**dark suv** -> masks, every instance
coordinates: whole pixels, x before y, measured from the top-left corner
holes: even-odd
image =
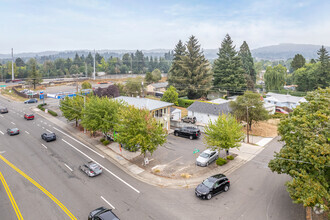
[[[201,134],[200,129],[193,127],[184,127],[180,128],[176,128],[174,132],[175,137],[176,136],[180,136],[189,137],[190,140],[199,138]]]
[[[55,133],[43,133],[41,136],[42,139],[48,142],[51,141],[55,141],[56,140],[56,136]]]
[[[218,194],[223,191],[227,192],[228,191],[230,186],[230,182],[227,177],[223,174],[218,174],[213,176],[212,176],[203,181],[203,183],[199,184],[195,190],[195,195],[198,197],[205,199],[210,199],[214,196]]]
[[[101,207],[97,209],[96,209],[89,213],[88,220],[119,220],[119,218],[113,213],[111,209],[103,208],[105,207]]]

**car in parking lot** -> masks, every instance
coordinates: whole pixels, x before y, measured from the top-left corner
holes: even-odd
[[[24,114],[24,118],[27,120],[33,120],[34,118],[34,114]]]
[[[196,165],[201,166],[207,166],[214,161],[218,159],[218,153],[217,151],[213,151],[208,149],[204,151],[198,156],[198,158],[196,160]]]
[[[55,141],[56,139],[56,134],[54,133],[43,133],[41,136],[42,139],[48,142],[51,141]]]
[[[1,114],[8,113],[8,109],[5,107],[0,107],[0,112]]]
[[[230,186],[230,182],[228,178],[223,174],[217,174],[206,179],[200,184],[196,187],[195,191],[195,195],[200,198],[205,199],[210,199],[214,196],[224,191],[225,192],[227,192],[229,190]]]
[[[20,132],[18,128],[9,128],[8,127],[7,132],[10,136],[19,134]]]
[[[177,136],[189,137],[190,140],[199,138],[201,135],[200,129],[193,127],[183,127],[181,128],[176,128],[174,131],[174,135]]]
[[[275,111],[277,113],[286,114],[290,114],[288,112],[281,108],[276,108]]]
[[[181,119],[182,122],[195,124],[196,122],[196,117],[187,116]]]
[[[90,161],[78,167],[82,170],[82,171],[86,173],[89,177],[93,177],[101,174],[102,172],[102,168],[96,163],[92,161]]]
[[[89,213],[88,220],[119,220],[119,218],[113,213],[111,209],[103,208],[105,207],[101,207],[96,209]]]
[[[25,101],[24,100],[24,104],[35,103],[39,102],[38,101],[37,99],[33,98]]]

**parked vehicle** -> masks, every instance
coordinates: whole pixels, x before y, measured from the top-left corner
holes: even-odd
[[[102,169],[99,165],[92,161],[89,162],[82,165],[78,167],[90,177],[93,177],[101,174],[102,173]]]
[[[8,113],[8,109],[5,107],[0,107],[0,112],[1,114]]]
[[[229,190],[230,186],[230,182],[227,177],[223,174],[217,174],[206,179],[200,184],[196,187],[195,191],[195,195],[203,199],[210,199],[214,196],[224,191],[225,192],[227,192]]]
[[[276,108],[275,111],[277,113],[286,114],[290,114],[288,112],[283,109],[279,108]]]
[[[96,209],[89,213],[88,220],[119,220],[119,218],[113,213],[111,209],[103,208],[105,207],[101,207]]]
[[[43,133],[41,136],[41,138],[47,142],[51,141],[55,141],[56,139],[56,134],[54,133]]]
[[[7,131],[7,132],[10,136],[14,135],[18,135],[20,132],[18,128],[10,128],[12,129],[8,128]]]
[[[5,82],[6,83],[8,83],[12,81],[10,79],[6,79]]]
[[[198,156],[198,158],[196,160],[196,165],[201,166],[207,166],[214,161],[218,159],[218,153],[217,151],[213,151],[208,149],[204,151]]]
[[[36,103],[39,101],[37,99],[33,98],[28,100],[27,100],[23,103],[26,104],[32,103]]]
[[[196,121],[196,117],[193,117],[187,116],[181,119],[182,122],[195,124],[197,120]]]
[[[34,118],[34,114],[24,114],[24,118],[27,120],[33,120]]]
[[[201,134],[200,129],[193,127],[184,127],[180,128],[176,128],[174,132],[175,137],[176,136],[180,136],[189,137],[190,140],[199,138]]]

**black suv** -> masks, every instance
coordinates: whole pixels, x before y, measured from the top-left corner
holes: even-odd
[[[190,140],[199,138],[201,134],[200,129],[193,127],[183,127],[181,128],[176,128],[174,132],[174,135],[177,136],[182,136],[189,137],[190,139]]]
[[[113,213],[111,209],[107,209],[103,207],[99,207],[101,208],[96,209],[89,213],[88,220],[119,220],[119,218]]]
[[[230,182],[227,177],[223,174],[218,174],[213,176],[212,176],[203,181],[203,183],[199,184],[195,190],[195,195],[198,197],[205,199],[210,199],[214,196],[218,194],[223,191],[227,192],[229,190],[230,186]]]
[[[56,140],[56,136],[55,133],[43,133],[41,136],[42,139],[48,142],[51,141],[55,141]]]

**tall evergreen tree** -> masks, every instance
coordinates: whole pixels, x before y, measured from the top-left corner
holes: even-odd
[[[291,67],[293,70],[294,71],[304,66],[306,62],[305,58],[300,54],[296,54],[291,63]]]
[[[243,94],[243,93],[247,86],[246,84],[246,80],[244,76],[244,70],[242,66],[242,62],[236,51],[230,36],[227,34],[221,44],[218,54],[218,58],[215,60],[213,68],[214,78],[214,86],[221,89],[227,90],[229,94]]]
[[[179,94],[179,96],[182,96],[183,94],[183,86],[181,86],[182,82],[182,78],[183,74],[181,62],[182,62],[182,57],[184,54],[186,50],[186,48],[184,44],[183,44],[181,40],[179,40],[179,41],[176,45],[174,50],[173,61],[171,67],[169,71],[168,78],[169,86],[172,86],[176,88]]]
[[[328,54],[328,52],[324,46],[322,44],[322,46],[318,52],[316,53],[319,55],[319,59],[318,60],[320,63],[319,73],[318,75],[317,86],[323,88],[325,88],[329,86],[330,80],[330,58]]]
[[[256,82],[256,71],[254,67],[253,57],[252,56],[248,45],[245,40],[240,48],[240,50],[238,54],[242,61],[244,72],[245,70],[245,75],[247,84],[247,88],[250,90],[253,90]]]
[[[198,41],[195,36],[192,35],[186,45],[187,50],[182,58],[181,64],[182,68],[183,78],[183,83],[180,88],[184,90],[182,91],[187,95],[189,99],[194,99],[199,98],[206,95],[207,91],[210,89],[211,85],[212,77],[210,69],[210,64],[205,58],[201,49]]]

